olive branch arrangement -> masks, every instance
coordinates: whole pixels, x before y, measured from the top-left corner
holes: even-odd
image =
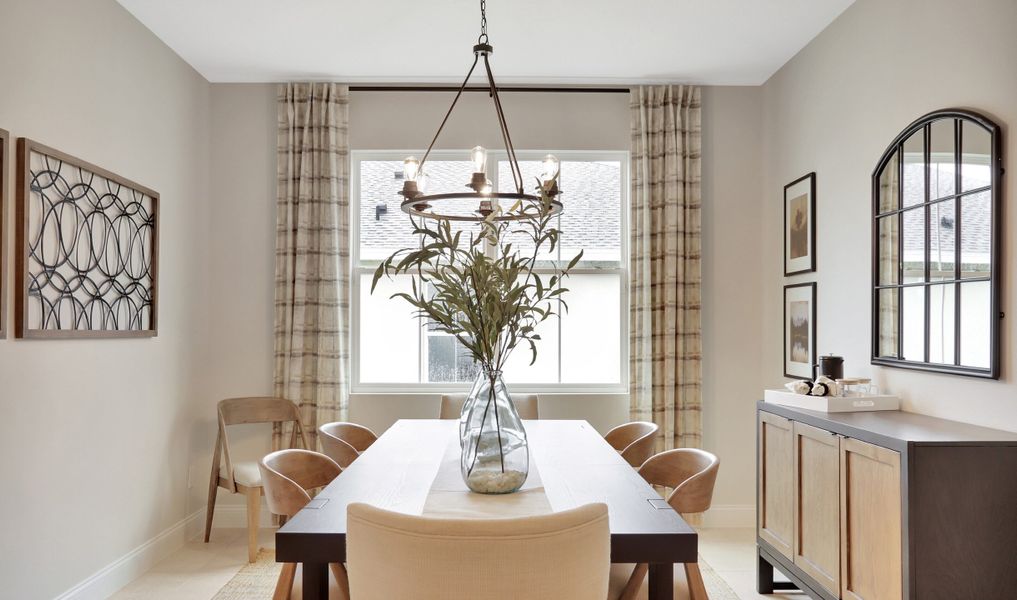
[[[560,301],[565,312],[569,309],[562,296],[569,290],[560,285],[583,256],[582,250],[563,267],[554,260],[553,273],[547,281],[534,271],[541,250],[546,244],[552,253],[559,243],[560,231],[552,225],[551,198],[548,192],[556,182],[556,178],[539,186],[540,201],[518,201],[506,212],[496,204],[481,224],[481,232],[463,241],[461,230],[453,233],[449,220],[441,220],[432,226],[428,219],[412,220],[415,234],[422,237],[420,248],[399,250],[383,261],[375,271],[371,288],[372,294],[382,276],[413,274],[411,291],[393,294],[391,298],[402,298],[416,308],[416,314],[432,321],[436,330],[453,335],[472,355],[475,361],[488,373],[500,371],[514,348],[525,340],[532,352],[531,365],[537,360],[537,326],[555,314],[552,301]],[[534,244],[533,253],[524,255],[504,241],[508,233],[526,234]],[[516,220],[495,220],[500,215],[520,217]]]

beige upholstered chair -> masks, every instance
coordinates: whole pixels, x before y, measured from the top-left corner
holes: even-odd
[[[329,456],[306,450],[292,449],[274,452],[264,457],[259,463],[259,469],[269,510],[274,514],[291,518],[311,500],[309,490],[326,486],[341,473],[342,469]],[[297,565],[293,563],[284,563],[272,600],[289,600],[292,589]],[[340,564],[331,564],[331,569],[345,598],[349,599],[348,582],[345,568]]]
[[[653,455],[655,436],[660,429],[654,422],[636,422],[624,423],[612,429],[605,434],[605,440],[620,453],[623,458],[633,467],[638,468]]]
[[[300,446],[306,448],[307,444],[297,406],[289,400],[270,397],[227,398],[218,403],[218,430],[211,469],[204,539],[205,543],[209,541],[218,488],[223,487],[231,492],[245,494],[247,501],[248,551],[250,563],[255,561],[257,552],[257,537],[261,504],[262,484],[257,461],[234,462],[231,455],[227,428],[232,425],[266,423],[293,423],[289,447],[298,447],[296,439],[299,434]]]
[[[590,504],[570,511],[524,518],[458,520],[420,517],[385,511],[368,505],[355,503],[349,506],[347,521],[347,560],[352,598],[359,600],[388,600],[400,598],[419,600],[603,600],[607,591],[610,549],[607,506],[603,504]]]
[[[513,402],[521,419],[534,420],[539,419],[539,413],[538,408],[539,396],[535,394],[521,394],[512,396]],[[459,419],[467,394],[450,394],[446,395],[442,395],[439,415],[439,419]]]
[[[350,423],[335,422],[318,426],[318,438],[324,453],[338,464],[344,470],[359,456],[360,452],[352,445],[343,439],[343,435],[348,435],[351,430],[346,427]],[[369,437],[358,429],[354,429],[353,432],[359,435],[362,442]],[[373,431],[369,435],[374,436]]]
[[[720,460],[711,453],[699,449],[683,448],[663,452],[648,459],[637,471],[649,484],[673,488],[667,499],[668,504],[680,514],[698,513],[706,511],[710,507]],[[632,600],[646,597],[643,584],[649,566],[645,564],[631,565],[612,565],[609,600]],[[697,563],[686,563],[684,567],[688,596],[692,600],[707,600],[704,583]]]

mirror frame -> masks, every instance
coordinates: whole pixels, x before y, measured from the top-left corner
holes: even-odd
[[[991,379],[998,379],[1000,375],[1000,324],[1005,314],[1001,313],[1002,237],[1002,176],[1004,172],[1002,160],[1002,132],[998,124],[982,114],[964,109],[943,109],[928,113],[913,122],[897,135],[881,156],[872,175],[872,243],[871,364],[876,365]],[[903,359],[903,345],[900,341],[901,319],[898,311],[898,344],[896,357],[879,356],[879,285],[879,251],[880,177],[886,165],[902,148],[905,141],[914,133],[936,122],[945,119],[972,123],[986,129],[991,137],[990,143],[991,229],[992,234],[990,275],[989,368],[965,366],[960,364],[960,352],[954,352],[954,365]],[[955,128],[955,164],[962,159],[963,142],[960,132],[964,128]],[[926,341],[925,348],[926,357],[929,352],[928,342],[930,327],[929,316],[926,312],[924,327]],[[961,323],[954,320],[955,344],[959,346]],[[898,177],[897,185],[898,203],[902,202],[903,177]],[[928,166],[929,140],[927,135],[922,143]],[[956,200],[971,192],[964,192],[958,187],[952,197]],[[925,206],[928,211],[928,190],[926,189]],[[928,169],[926,165],[926,188],[928,183]],[[959,305],[955,304],[955,310],[960,311]],[[930,227],[926,218],[926,231]],[[896,210],[903,209],[899,203]],[[902,228],[899,235],[903,238]]]

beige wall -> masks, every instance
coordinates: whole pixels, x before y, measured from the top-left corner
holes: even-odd
[[[905,409],[1017,431],[1017,386],[1014,382],[1015,364],[1013,315],[1017,315],[1017,298],[1014,293],[1014,233],[1017,229],[1012,180],[1004,186],[1004,268],[1002,344],[1002,379],[995,382],[870,366],[870,176],[877,160],[894,136],[915,118],[938,108],[966,107],[991,115],[1004,129],[1004,160],[1009,167],[1017,153],[1017,139],[1007,125],[1017,122],[1017,73],[1011,63],[1017,52],[1013,27],[1017,20],[1017,4],[1010,0],[979,0],[965,3],[948,0],[859,0],[765,84],[765,168],[767,176],[763,245],[765,252],[765,373],[768,384],[781,383],[782,185],[810,171],[817,171],[818,231],[818,274],[795,277],[794,281],[818,281],[818,352],[843,354],[849,374],[870,374],[884,387],[903,396]]]
[[[207,324],[208,188],[209,84],[112,0],[4,0],[0,5],[0,127],[63,150],[149,186],[161,193],[160,256],[160,333],[155,339],[94,341],[0,341],[0,453],[5,457],[0,467],[0,597],[28,599],[52,598],[186,517],[187,460],[197,417],[208,409],[197,401],[205,392],[200,373]]]
[[[750,291],[762,286],[759,266],[760,220],[761,91],[757,88],[708,88],[704,93],[703,225],[704,251],[704,443],[724,459],[716,497],[720,510],[736,507],[741,519],[751,518],[752,489],[745,485],[754,471],[751,448],[743,441],[753,436],[751,400],[759,395],[761,305]],[[212,297],[226,300],[230,310],[217,311],[213,326],[214,369],[211,397],[271,392],[272,228],[274,224],[275,104],[274,85],[212,85],[213,218]],[[629,143],[628,97],[624,94],[505,94],[503,101],[515,144],[519,149],[627,150]],[[429,140],[448,107],[449,93],[353,93],[350,106],[350,146],[355,149],[417,148]],[[422,394],[355,394],[351,400],[350,418],[382,430],[399,418],[426,418],[437,414],[438,396]],[[468,148],[479,143],[497,149],[501,144],[492,106],[486,94],[466,94],[438,143],[441,148]],[[627,420],[628,398],[623,393],[592,396],[558,395],[544,399],[541,414],[555,418],[583,418],[602,431]],[[266,444],[259,432],[250,432],[238,441],[253,456]],[[192,460],[194,472],[207,470],[207,450],[197,444]],[[201,428],[206,445],[212,445],[211,404]],[[193,490],[193,503],[204,502],[200,490]]]

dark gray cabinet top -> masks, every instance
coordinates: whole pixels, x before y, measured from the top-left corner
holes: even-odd
[[[1017,446],[1017,432],[988,428],[920,414],[901,411],[879,411],[836,413],[828,413],[784,406],[758,400],[757,409],[850,437],[900,451],[914,445],[926,446],[945,445],[963,446],[968,445],[984,446],[989,445]]]

